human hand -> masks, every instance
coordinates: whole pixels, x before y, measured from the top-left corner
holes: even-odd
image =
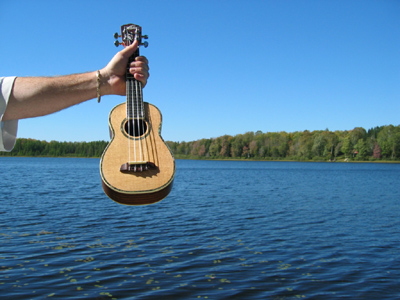
[[[126,82],[125,75],[127,66],[129,59],[133,54],[136,50],[138,46],[138,41],[135,41],[134,43],[126,47],[117,53],[105,67],[100,72],[102,79],[102,83],[101,90],[103,95],[107,94],[126,95]],[[143,56],[138,56],[130,65],[129,71],[134,77],[134,78],[141,82],[143,87],[147,84],[147,80],[149,76],[149,71],[148,60]]]

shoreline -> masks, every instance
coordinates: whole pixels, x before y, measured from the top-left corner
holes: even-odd
[[[188,160],[211,161],[232,161],[255,162],[294,162],[317,163],[368,163],[391,164],[400,164],[400,161],[396,160],[390,161],[392,160],[373,160],[375,161],[367,160],[351,160],[345,161],[344,159],[340,159],[335,161],[321,160],[302,160],[280,159],[262,159],[240,158],[203,158],[181,157],[174,157],[175,159],[180,160]],[[0,157],[25,158],[72,158],[79,159],[77,158],[84,159],[99,159],[102,157],[92,156],[94,157],[71,156],[19,156],[5,155],[1,155]]]

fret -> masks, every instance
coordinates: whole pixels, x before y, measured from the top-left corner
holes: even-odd
[[[144,108],[143,96],[142,91],[142,86],[141,82],[140,82],[135,79],[127,79],[127,98],[126,102],[127,112],[127,119],[144,119],[145,115]]]
[[[129,72],[130,64],[139,54],[139,49],[137,49],[134,54],[130,58],[126,70],[126,97],[127,119],[130,120],[135,119],[139,119],[143,120],[145,116],[142,88],[142,83],[136,80],[133,75]]]

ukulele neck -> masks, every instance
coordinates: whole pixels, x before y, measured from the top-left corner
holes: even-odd
[[[134,77],[129,71],[131,62],[133,62],[138,55],[139,57],[139,47],[135,52],[130,58],[126,70],[126,96],[127,118],[128,120],[137,119],[144,119],[144,113],[143,92],[142,83],[134,78]]]

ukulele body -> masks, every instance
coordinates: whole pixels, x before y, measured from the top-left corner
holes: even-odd
[[[103,189],[106,194],[113,200],[121,204],[130,205],[143,205],[155,203],[161,200],[167,196],[172,188],[175,172],[175,162],[172,153],[161,137],[161,133],[162,117],[160,111],[154,105],[144,102],[144,106],[145,116],[143,120],[142,129],[139,133],[132,134],[129,128],[126,112],[126,104],[122,103],[113,108],[109,116],[109,123],[111,140],[102,155],[100,162],[100,171]]]

